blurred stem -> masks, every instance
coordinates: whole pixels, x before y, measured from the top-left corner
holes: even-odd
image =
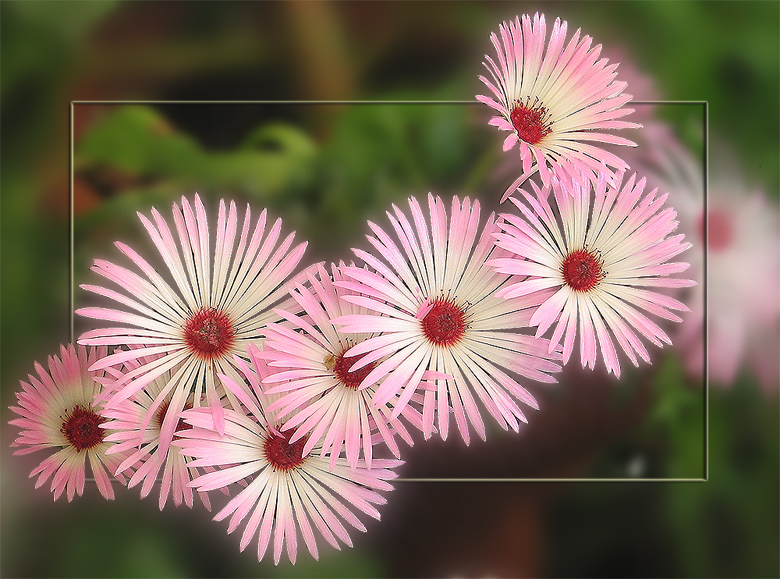
[[[346,35],[333,4],[325,1],[295,1],[279,3],[280,8],[285,12],[289,26],[290,42],[290,52],[299,72],[297,76],[300,80],[300,93],[306,100],[350,100],[355,94],[355,81],[354,64],[344,42]],[[330,125],[330,121],[335,111],[324,108],[325,118],[319,116],[313,120],[319,132]]]

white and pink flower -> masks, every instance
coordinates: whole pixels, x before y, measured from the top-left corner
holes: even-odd
[[[305,453],[306,437],[290,443],[291,432],[280,432],[281,423],[267,414],[267,408],[278,396],[263,393],[261,382],[270,372],[255,346],[248,347],[251,366],[239,359],[235,361],[249,384],[251,392],[228,376],[222,375],[223,384],[245,404],[246,412],[225,409],[224,435],[216,433],[213,415],[205,408],[186,411],[183,418],[193,428],[180,431],[180,438],[173,443],[181,448],[183,454],[193,459],[190,464],[195,467],[216,467],[216,471],[199,477],[190,484],[201,491],[221,489],[233,483],[244,481],[248,483],[214,518],[218,521],[230,517],[228,533],[232,533],[248,516],[240,544],[241,551],[257,536],[258,561],[262,559],[273,537],[273,561],[278,564],[285,545],[288,559],[294,564],[297,556],[297,536],[299,531],[312,557],[319,558],[314,529],[334,548],[340,549],[339,541],[351,547],[351,541],[342,521],[364,532],[367,528],[354,513],[353,508],[379,520],[380,515],[374,505],[386,504],[386,499],[377,491],[389,491],[393,488],[387,481],[398,476],[391,470],[401,465],[402,461],[375,459],[370,471],[360,459],[354,469],[341,457],[331,469],[328,459],[319,456],[319,444],[314,445],[311,453]]]
[[[560,354],[545,341],[519,332],[528,325],[533,307],[539,303],[525,297],[505,301],[494,294],[511,279],[487,266],[487,259],[506,254],[494,244],[493,235],[498,229],[492,214],[481,228],[479,202],[454,197],[449,221],[442,199],[428,195],[430,220],[426,219],[417,200],[410,198],[412,221],[397,207],[388,215],[401,247],[379,226],[368,222],[375,236],[367,236],[377,254],[354,250],[371,270],[353,266],[343,268],[344,275],[355,281],[336,284],[363,295],[346,295],[341,298],[367,309],[369,313],[348,314],[332,320],[345,334],[379,333],[348,349],[347,356],[362,357],[352,367],[353,371],[378,362],[364,378],[361,388],[381,381],[374,395],[374,404],[381,405],[399,396],[392,416],[397,416],[415,393],[427,372],[432,386],[424,389],[423,423],[426,436],[431,435],[436,410],[438,430],[443,438],[447,438],[450,406],[464,441],[469,442],[468,422],[484,440],[486,431],[476,401],[476,397],[502,427],[516,430],[527,420],[514,399],[537,409],[536,399],[512,376],[517,375],[544,382],[554,382],[550,374],[559,370]]]
[[[151,220],[139,213],[139,217],[159,252],[173,282],[173,286],[147,261],[125,244],[117,242],[117,246],[142,273],[97,259],[92,269],[118,286],[122,291],[91,285],[82,288],[119,303],[123,308],[86,307],[76,311],[82,316],[119,323],[117,326],[88,331],[80,337],[79,343],[129,347],[95,362],[92,369],[102,369],[136,360],[146,360],[117,380],[106,393],[108,407],[115,407],[167,372],[172,375],[147,410],[139,432],[143,433],[164,402],[170,404],[160,429],[159,453],[165,454],[172,439],[182,411],[189,399],[197,407],[203,402],[211,408],[218,431],[223,429],[222,404],[216,381],[217,372],[238,378],[232,362],[234,354],[244,355],[247,344],[262,338],[265,325],[280,318],[271,309],[287,297],[286,283],[303,255],[305,242],[291,249],[294,234],[289,234],[279,245],[282,224],[279,218],[266,233],[266,211],[262,212],[254,228],[249,207],[239,230],[236,204],[220,201],[213,254],[210,248],[211,236],[203,203],[197,195],[193,205],[183,196],[181,206],[173,205],[175,236],[157,210],[153,208]],[[227,392],[227,404],[237,409],[237,399]]]
[[[492,78],[479,77],[493,95],[475,97],[500,113],[490,120],[490,124],[510,132],[504,142],[504,152],[519,146],[522,174],[507,190],[502,201],[512,194],[521,183],[538,171],[545,186],[553,176],[566,183],[574,181],[584,186],[586,181],[597,182],[599,174],[605,174],[614,185],[617,173],[628,170],[626,161],[590,142],[635,146],[634,142],[607,132],[615,129],[640,128],[639,124],[618,120],[634,111],[623,107],[633,97],[622,93],[627,83],[615,81],[617,64],[608,64],[606,59],[599,60],[601,46],[591,47],[592,39],[588,36],[581,37],[578,29],[566,45],[567,22],[556,19],[548,41],[545,17],[537,13],[532,20],[527,14],[499,26],[499,36],[491,33],[491,39],[497,53],[497,63],[486,54],[486,67]]]
[[[83,493],[86,479],[86,462],[88,461],[98,489],[106,499],[114,499],[111,476],[123,458],[122,454],[106,454],[112,445],[106,438],[106,431],[99,427],[105,420],[94,400],[102,387],[95,377],[103,377],[104,372],[87,370],[91,365],[106,355],[106,348],[87,349],[82,346],[77,350],[72,345],[61,347],[60,356],[49,356],[48,371],[38,363],[34,365],[38,376],[29,375],[28,382],[21,381],[22,391],[17,393],[18,406],[9,407],[20,417],[9,422],[23,429],[19,437],[12,443],[12,447],[21,447],[13,453],[19,455],[46,449],[57,449],[32,471],[31,477],[38,475],[35,487],[40,487],[50,478],[55,501],[67,490],[68,501]],[[124,484],[125,480],[121,475],[116,478]]]
[[[369,310],[339,297],[354,293],[337,285],[345,279],[338,266],[331,267],[332,277],[320,264],[310,271],[308,286],[298,285],[289,291],[303,311],[300,316],[281,310],[276,311],[289,323],[289,327],[276,324],[269,325],[262,355],[274,372],[264,380],[268,394],[284,394],[267,408],[280,420],[286,416],[282,430],[296,429],[288,441],[293,445],[303,437],[307,438],[302,453],[309,454],[315,445],[321,446],[321,457],[329,453],[331,466],[336,464],[342,448],[351,467],[355,469],[361,449],[367,468],[371,467],[375,438],[384,442],[398,459],[399,450],[394,438],[397,433],[410,446],[414,442],[400,418],[391,418],[392,406],[398,401],[392,398],[389,404],[376,406],[371,402],[379,384],[358,388],[365,377],[375,367],[376,361],[353,371],[349,369],[362,357],[345,355],[349,348],[378,334],[369,332],[347,336],[338,332],[331,320],[344,315],[367,314]],[[411,405],[405,405],[400,416],[417,428],[422,429],[422,415]],[[419,394],[412,397],[415,404],[423,401]]]
[[[187,464],[178,447],[169,446],[165,452],[160,451],[160,433],[166,416],[170,408],[170,393],[163,401],[149,422],[144,419],[161,392],[172,379],[172,372],[165,372],[129,398],[118,403],[115,407],[103,410],[103,414],[107,420],[101,427],[112,430],[104,439],[109,442],[115,442],[106,454],[122,453],[125,458],[117,468],[117,472],[130,471],[128,489],[141,484],[141,498],[145,498],[159,479],[160,487],[158,504],[162,511],[170,495],[176,507],[184,503],[189,507],[193,507],[193,490],[187,484],[202,471]],[[141,358],[126,361],[120,371],[108,367],[107,372],[114,380],[152,360]],[[210,502],[207,493],[198,493],[205,507],[210,510]],[[173,433],[190,427],[180,419]],[[188,399],[184,408],[192,408],[192,400]]]
[[[533,313],[529,324],[538,326],[536,336],[541,336],[554,325],[550,346],[551,351],[563,340],[563,361],[568,362],[579,328],[581,364],[594,368],[599,347],[608,371],[620,376],[620,365],[613,340],[617,341],[634,365],[638,366],[637,356],[650,363],[650,356],[637,333],[659,347],[672,342],[662,328],[642,312],[678,322],[682,319],[669,310],[690,311],[680,301],[647,288],[674,288],[695,285],[693,281],[669,276],[687,270],[689,263],[668,261],[690,247],[682,234],[670,236],[678,226],[674,209],[663,207],[668,193],[656,198],[656,189],[643,196],[645,180],[632,175],[621,188],[608,186],[602,178],[595,188],[574,186],[573,194],[555,180],[542,190],[532,183],[535,195],[520,189],[525,204],[511,197],[522,215],[502,214],[499,224],[502,232],[496,235],[497,245],[512,253],[512,257],[493,258],[490,263],[497,271],[515,276],[514,281],[500,290],[498,295],[510,299],[533,295],[542,296],[543,302]],[[550,189],[555,203],[549,203]]]

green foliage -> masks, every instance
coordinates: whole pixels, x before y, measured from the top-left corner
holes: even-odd
[[[191,137],[178,131],[154,108],[142,105],[117,105],[80,141],[75,153],[74,166],[76,172],[85,173],[106,171],[126,173],[126,178],[134,181],[161,182],[182,192],[195,190],[225,195],[234,195],[268,203],[275,197],[295,191],[308,183],[316,151],[314,143],[301,131],[291,126],[278,122],[259,127],[247,137],[242,146],[231,152],[214,152],[205,150]]]
[[[707,448],[705,419],[706,415],[705,393],[700,384],[692,385],[688,384],[685,378],[681,362],[677,356],[667,355],[663,360],[654,381],[655,402],[645,422],[645,428],[664,438],[663,443],[665,458],[665,468],[662,476],[668,478],[705,479],[705,461]]]
[[[709,476],[707,482],[699,484],[670,485],[664,494],[664,515],[668,520],[668,528],[677,543],[682,575],[767,577],[777,575],[777,546],[780,542],[777,517],[780,507],[777,491],[779,444],[777,433],[780,426],[776,404],[767,404],[758,386],[753,381],[741,380],[730,390],[711,389],[709,400]]]
[[[68,337],[69,214],[63,197],[68,191],[68,101],[83,98],[193,99],[316,98],[306,80],[307,54],[283,3],[232,3],[229,9],[215,3],[163,3],[159,20],[132,20],[151,3],[3,0],[0,24],[3,121],[2,212],[2,393],[5,423],[19,381]],[[96,279],[88,269],[94,258],[116,259],[115,239],[151,248],[135,213],[156,207],[166,216],[173,200],[198,191],[212,208],[221,197],[251,203],[254,214],[266,206],[311,244],[303,261],[351,259],[350,247],[365,247],[366,218],[382,222],[392,202],[404,206],[408,196],[465,194],[490,199],[496,189],[490,175],[503,156],[495,129],[485,126],[488,114],[481,105],[300,105],[285,116],[267,115],[242,127],[235,146],[221,148],[166,117],[156,105],[116,105],[84,129],[73,152],[75,177],[89,186],[89,205],[76,215],[73,267],[77,284]],[[730,391],[711,390],[707,409],[704,390],[688,385],[676,356],[665,351],[650,389],[652,405],[634,433],[603,451],[594,472],[620,476],[638,448],[646,452],[653,477],[697,478],[708,467],[707,483],[566,484],[548,520],[550,535],[540,538],[558,575],[644,574],[707,576],[776,576],[778,535],[778,395],[768,398],[751,382],[743,379]],[[606,46],[623,43],[669,99],[709,101],[710,135],[726,140],[739,153],[749,178],[776,198],[780,194],[777,154],[780,52],[777,2],[637,2],[556,3],[549,8]],[[229,536],[202,511],[158,513],[152,496],[139,508],[137,495],[108,504],[81,500],[53,506],[45,487],[29,498],[4,478],[29,482],[9,454],[7,434],[3,467],[3,576],[379,576],[398,553],[360,547],[336,553],[321,541],[321,560],[314,563],[300,547],[298,565],[257,563],[251,549],[237,554],[237,536]],[[432,25],[420,21],[415,3],[383,3],[388,19],[364,26],[359,2],[336,7],[337,29],[360,54],[338,63],[355,80],[354,99],[471,100],[479,90],[480,61],[496,23],[528,7],[485,3],[431,4],[430,13],[442,12]],[[673,111],[668,118],[688,143],[699,147],[700,121]],[[408,77],[443,68],[449,76],[412,83]],[[613,402],[619,408],[637,392],[621,383]],[[413,540],[431,540],[438,529],[419,529]],[[400,51],[413,56],[398,65],[392,56]],[[382,58],[396,64],[371,71]]]

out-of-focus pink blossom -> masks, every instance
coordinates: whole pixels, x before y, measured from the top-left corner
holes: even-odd
[[[769,200],[760,188],[750,186],[729,153],[716,144],[710,147],[705,213],[704,169],[702,162],[677,140],[669,127],[662,125],[648,126],[647,151],[638,162],[648,167],[649,179],[670,191],[670,201],[677,207],[681,229],[700,249],[690,252],[691,276],[700,283],[686,300],[692,309],[693,323],[680,328],[677,343],[683,348],[686,366],[693,375],[702,376],[704,357],[705,282],[706,278],[708,374],[714,384],[730,386],[743,368],[752,373],[767,391],[777,391],[780,371],[776,357],[780,347],[780,300],[777,295],[780,288],[780,214],[777,204]],[[705,275],[705,220],[707,234]]]

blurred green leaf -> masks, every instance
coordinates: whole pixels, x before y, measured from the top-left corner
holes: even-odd
[[[115,9],[118,4],[118,0],[84,1],[70,0],[66,2],[51,0],[28,1],[22,0],[4,0],[5,8],[10,9],[29,26],[38,26],[52,35],[57,36],[70,43],[78,42],[91,27]]]
[[[176,132],[164,117],[148,106],[136,105],[123,106],[119,105],[114,108],[87,133],[77,146],[74,157],[74,166],[77,171],[90,167],[105,165],[121,169],[135,174],[172,175],[181,175],[199,166],[203,159],[203,153],[195,141],[189,137]]]
[[[666,354],[663,359],[653,384],[655,401],[645,424],[647,430],[663,438],[664,460],[665,465],[663,476],[667,478],[705,478],[705,393],[701,388],[687,384],[681,361],[676,355]]]
[[[266,202],[282,193],[300,189],[312,179],[312,169],[316,156],[316,146],[305,133],[291,126],[276,122],[256,129],[237,150],[229,152],[212,152],[204,150],[194,139],[177,131],[161,114],[151,107],[138,105],[120,106],[97,123],[84,137],[77,146],[74,161],[75,171],[98,180],[117,180],[136,182],[163,180],[180,189],[182,193],[193,191],[208,191],[221,195],[239,195]]]
[[[777,576],[777,546],[780,542],[777,514],[780,506],[776,483],[778,475],[777,457],[780,453],[780,443],[777,435],[779,424],[775,401],[768,401],[758,385],[741,379],[729,390],[711,389],[709,409],[709,478],[705,484],[668,485],[664,506],[669,529],[676,540],[681,565],[680,572],[686,576],[733,576],[760,577]]]
[[[90,28],[116,8],[117,2],[113,0],[76,2],[72,1],[52,1],[4,0],[2,8],[2,30],[3,52],[14,57],[3,59],[1,93],[4,98],[18,87],[19,83],[34,77],[41,79],[58,76],[65,69],[64,65],[78,48],[81,41]]]

